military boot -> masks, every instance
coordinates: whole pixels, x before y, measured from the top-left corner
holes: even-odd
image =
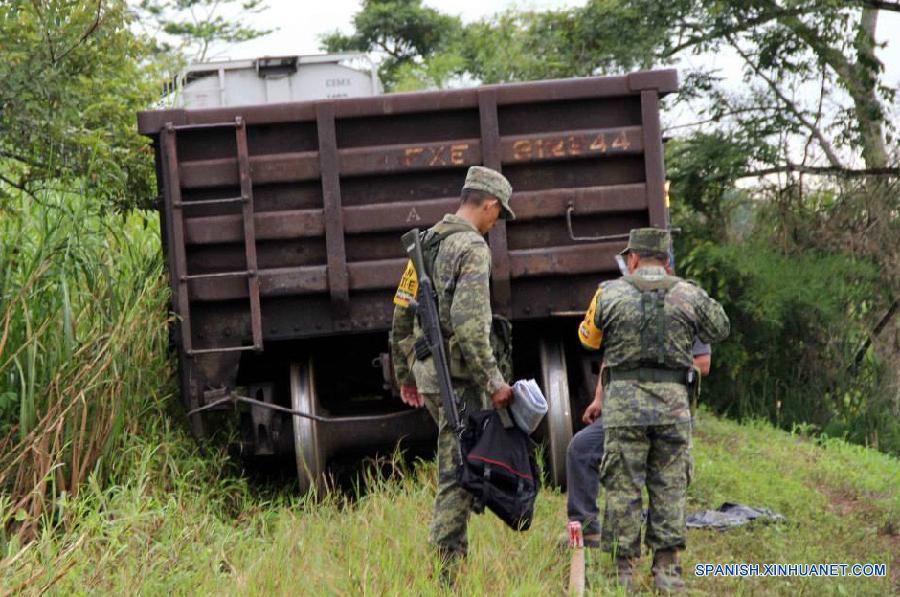
[[[682,571],[677,551],[673,549],[655,550],[653,561],[652,570],[654,578],[654,584],[657,590],[666,593],[671,593],[682,592],[685,587],[685,583],[681,577]]]
[[[623,587],[626,593],[631,593],[633,590],[633,579],[632,581],[636,558],[620,557],[616,557],[617,580],[618,584]]]

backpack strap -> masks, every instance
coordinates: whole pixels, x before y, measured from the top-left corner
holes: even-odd
[[[674,276],[664,276],[658,279],[650,280],[640,276],[628,275],[621,278],[640,292],[641,321],[640,325],[641,341],[641,362],[648,364],[653,363],[662,367],[665,363],[665,354],[664,348],[666,333],[665,300],[667,292],[682,279]],[[652,325],[655,329],[647,329]]]
[[[664,352],[662,348],[665,344],[665,330],[666,326],[665,309],[665,295],[669,289],[657,289],[655,293],[657,312],[656,311],[657,331],[656,341],[657,353],[657,363],[661,366],[665,364]]]
[[[434,265],[439,249],[441,243],[450,236],[459,233],[470,231],[474,231],[472,227],[466,224],[440,221],[434,226],[420,233],[420,238],[426,270],[429,276],[433,278],[434,270]]]
[[[663,289],[667,291],[683,280],[676,276],[663,276],[658,279],[648,279],[641,276],[631,275],[622,276],[622,280],[627,282],[640,292],[651,290]]]

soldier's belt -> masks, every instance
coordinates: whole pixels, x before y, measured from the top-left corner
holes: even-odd
[[[634,369],[624,370],[610,369],[610,381],[658,382],[678,383],[684,385],[688,385],[687,376],[687,371],[683,370],[678,370],[658,368],[643,367]]]

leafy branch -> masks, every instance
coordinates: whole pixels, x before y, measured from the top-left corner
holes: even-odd
[[[849,168],[841,166],[811,166],[787,162],[783,165],[746,171],[740,174],[738,178],[760,177],[769,175],[792,172],[805,174],[843,177],[850,178],[859,177],[882,176],[893,177],[900,176],[900,167]]]

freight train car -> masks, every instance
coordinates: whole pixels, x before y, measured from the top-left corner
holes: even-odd
[[[302,489],[321,484],[333,456],[433,439],[436,430],[424,410],[407,409],[396,396],[388,354],[393,292],[406,263],[399,236],[411,227],[425,228],[455,208],[467,167],[482,164],[502,171],[512,183],[516,221],[498,223],[488,236],[493,258],[491,287],[495,311],[513,320],[515,377],[538,377],[551,406],[540,434],[546,445],[551,479],[564,483],[565,449],[596,382],[597,358],[579,348],[575,328],[599,281],[619,274],[614,260],[632,227],[668,225],[658,99],[677,88],[676,71],[660,70],[617,76],[531,82],[454,90],[198,110],[173,109],[140,113],[139,130],[154,141],[159,186],[162,239],[171,279],[174,341],[179,357],[182,396],[189,412],[215,403],[221,406],[190,415],[191,430],[199,438],[209,437],[235,409],[227,399],[240,394],[258,401],[238,412],[244,453],[294,458]],[[264,405],[287,407],[310,416],[287,415]]]

